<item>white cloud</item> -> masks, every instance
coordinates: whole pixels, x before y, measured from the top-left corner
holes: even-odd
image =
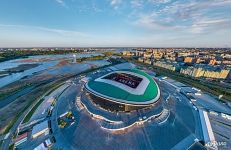
[[[157,20],[156,17],[157,16],[154,12],[153,14],[147,15],[143,15],[139,17],[139,19],[134,22],[135,25],[148,29],[154,31],[159,31],[163,32],[167,30],[175,30],[180,28],[179,26],[175,26],[171,25],[166,22],[162,22]]]
[[[58,34],[64,36],[81,36],[84,37],[89,35],[86,34],[81,32],[68,30],[56,29],[51,28],[39,27],[34,27],[40,30],[47,31],[49,32]]]
[[[111,0],[111,5],[117,5],[121,3],[123,1],[119,0]]]
[[[151,2],[158,3],[162,3],[162,4],[171,2],[171,0],[148,0]]]
[[[103,9],[99,8],[99,6],[98,8],[96,4],[93,0],[92,3],[92,7],[91,7],[93,11],[97,13],[98,12],[103,12]]]
[[[24,30],[24,29],[29,31],[32,30],[39,31],[48,32],[52,34],[55,34],[60,36],[69,37],[78,37],[76,36],[85,37],[89,37],[89,35],[81,32],[70,30],[66,30],[51,28],[36,26],[19,25],[12,25],[4,24],[0,24],[0,29],[17,29],[17,30],[19,29]]]
[[[212,29],[218,30],[222,27],[228,28],[231,21],[231,18],[227,15],[228,11],[219,11],[226,7],[231,9],[231,0],[222,0],[200,1],[178,1],[167,3],[171,1],[165,0],[154,0],[151,2],[166,3],[168,4],[162,6],[158,8],[154,8],[154,10],[143,13],[133,14],[134,20],[134,24],[141,27],[155,31],[159,31],[163,29],[167,30],[176,31],[195,33],[196,34],[201,33],[205,33]],[[231,11],[228,12],[231,13]]]
[[[231,20],[229,19],[214,19],[216,18],[210,19],[212,18],[208,19],[209,18],[205,19],[202,19],[202,18],[194,22],[194,24],[192,24],[191,28],[188,28],[188,32],[189,31],[192,33],[202,33],[207,31],[205,30],[208,30],[212,28],[217,28],[217,30],[220,30],[218,29],[224,26],[222,25],[227,25],[231,23]]]
[[[111,0],[110,5],[111,3],[111,5],[114,9],[118,9],[119,6],[122,2],[122,0]]]
[[[144,2],[142,1],[144,0],[133,0],[130,2],[132,7],[137,8],[138,8],[142,7]]]
[[[55,0],[57,3],[66,8],[68,8],[68,7],[64,1],[65,0]]]

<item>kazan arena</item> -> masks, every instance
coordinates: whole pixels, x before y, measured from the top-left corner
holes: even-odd
[[[129,70],[118,70],[107,74],[95,79],[91,80],[85,84],[85,88],[88,92],[93,102],[97,105],[104,109],[111,111],[124,111],[128,112],[134,110],[153,107],[159,102],[160,96],[160,92],[159,88],[157,84],[152,77],[145,73],[137,69],[133,69]]]

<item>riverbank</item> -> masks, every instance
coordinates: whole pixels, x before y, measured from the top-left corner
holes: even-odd
[[[14,73],[24,72],[25,71],[36,67],[40,65],[41,64],[21,64],[16,67],[5,69],[4,71],[0,71],[0,76],[5,74],[6,75]]]
[[[87,57],[81,57],[76,59],[77,62],[88,61],[97,60],[101,60],[112,57],[113,56],[121,56],[121,53],[115,52],[106,52],[102,53],[102,55],[93,56]]]
[[[85,51],[75,50],[41,50],[43,51],[39,50],[34,51],[32,50],[28,50],[26,51],[22,50],[18,50],[16,51],[8,51],[1,53],[0,54],[0,62],[2,62],[14,59],[23,58],[28,58],[29,56],[44,55],[58,55],[63,54],[80,53]]]
[[[61,50],[57,49],[53,50],[46,49],[48,50],[25,50],[27,51],[23,50],[11,51],[7,51],[0,53],[0,62],[2,62],[15,59],[28,58],[31,56],[48,55],[58,55],[73,54],[92,53],[104,53],[105,56],[113,56],[111,55],[118,56],[122,56],[117,52],[115,52],[115,51],[111,49],[111,51],[99,50],[91,50],[87,52],[83,49],[73,50],[69,49],[70,50]]]
[[[105,54],[104,56],[98,55],[100,56],[95,56],[87,57],[77,58],[76,61],[79,62],[85,61],[98,60],[102,60],[106,58]]]

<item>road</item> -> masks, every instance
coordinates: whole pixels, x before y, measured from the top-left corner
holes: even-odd
[[[66,141],[66,138],[64,138],[62,130],[66,130],[66,127],[65,129],[60,129],[58,126],[57,120],[60,115],[63,114],[68,111],[72,111],[76,120],[77,120],[77,123],[76,123],[67,129],[68,130],[72,128],[77,124],[79,119],[78,114],[75,109],[74,111],[75,103],[76,96],[80,94],[80,91],[81,87],[78,83],[78,79],[76,82],[77,85],[74,84],[72,85],[63,93],[62,94],[57,101],[57,102],[53,110],[52,116],[51,117],[51,121],[53,133],[57,140],[57,144],[54,146],[57,148],[67,147],[71,147],[71,144],[69,144],[69,141]],[[59,140],[60,139],[62,140]]]
[[[196,99],[196,101],[193,101],[191,105],[193,104],[197,107],[204,110],[209,112],[211,111],[214,113],[209,113],[209,119],[211,123],[212,129],[215,136],[215,140],[213,144],[218,144],[216,145],[219,149],[223,150],[225,150],[229,149],[230,146],[231,148],[231,131],[230,133],[231,127],[231,120],[222,117],[221,114],[222,113],[231,114],[231,108],[226,105],[216,100],[213,96],[206,93],[201,92],[201,95],[194,95],[194,96]],[[185,97],[183,94],[177,96]],[[175,86],[177,85],[172,85]]]
[[[165,82],[172,86],[176,88],[181,89],[181,91],[190,91],[192,96],[193,97],[197,100],[193,102],[198,108],[200,108],[204,109],[208,111],[212,110],[213,111],[220,112],[228,114],[231,114],[231,108],[227,105],[218,101],[218,99],[216,97],[202,91],[203,92],[197,92],[201,94],[200,95],[196,95],[197,91],[192,89],[192,87],[181,83],[177,81],[168,78],[163,80],[163,82]]]

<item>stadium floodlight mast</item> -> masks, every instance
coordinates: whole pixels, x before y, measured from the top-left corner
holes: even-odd
[[[73,63],[76,63],[76,56],[77,58],[76,54],[73,54]]]

